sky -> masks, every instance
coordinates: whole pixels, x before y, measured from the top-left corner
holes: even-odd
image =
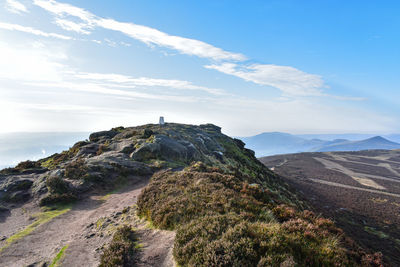
[[[273,131],[296,133],[369,133],[379,134],[400,133],[400,1],[356,0],[352,1],[241,0],[168,1],[44,0],[0,0],[0,132],[63,132],[103,130],[118,126],[131,126],[158,122],[159,116],[164,116],[166,121],[193,124],[212,123],[222,127],[224,133],[235,136],[244,136]]]

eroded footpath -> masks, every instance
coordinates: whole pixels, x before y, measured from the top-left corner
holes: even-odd
[[[135,209],[137,198],[148,182],[148,178],[135,177],[123,189],[108,195],[93,195],[73,205],[70,211],[66,212],[39,226],[29,234],[10,244],[0,253],[0,266],[41,266],[45,263],[50,264],[60,251],[65,248],[58,264],[62,266],[98,266],[102,249],[111,239],[113,230],[124,223],[128,223],[136,228],[141,246],[137,261],[139,266],[173,266],[172,251],[174,236],[174,232],[149,229],[145,222],[135,217],[122,219],[122,211],[128,207]],[[18,220],[16,216],[10,216],[11,224]],[[7,219],[0,224],[6,225],[10,223]],[[107,224],[111,227],[103,227]]]

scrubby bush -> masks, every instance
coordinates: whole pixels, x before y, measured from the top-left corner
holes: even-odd
[[[342,231],[336,227],[332,221],[316,216],[313,212],[305,210],[300,213],[292,203],[285,203],[267,187],[261,184],[253,183],[248,183],[247,176],[238,172],[234,174],[215,168],[211,168],[199,162],[180,171],[175,172],[168,170],[159,172],[154,175],[150,183],[142,192],[138,200],[138,214],[152,222],[155,226],[166,229],[175,229],[177,233],[174,248],[174,257],[181,266],[345,266],[358,266],[362,257],[359,252],[349,251]]]
[[[65,169],[65,177],[72,179],[82,179],[86,176],[88,175],[88,169],[83,159],[79,158],[78,159],[68,164]]]
[[[266,203],[262,202],[247,192],[239,192],[243,187],[242,182],[235,176],[214,171],[208,172],[199,172],[188,169],[182,172],[164,171],[160,172],[153,176],[151,184],[144,189],[138,200],[138,211],[140,215],[144,216],[156,226],[167,229],[173,229],[178,225],[185,223],[195,218],[211,214],[224,214],[230,212],[235,212],[242,215],[250,220],[254,220],[267,209]]]
[[[286,225],[274,223],[250,222],[236,214],[208,216],[194,220],[178,229],[174,250],[174,255],[179,264],[191,266],[278,266],[290,260],[296,262],[297,266],[351,266],[352,262],[348,259],[345,249],[341,247],[337,241],[339,237],[332,235],[325,236],[320,234],[320,229],[310,223],[303,221],[291,221]],[[313,232],[313,236],[308,236],[306,232]]]
[[[25,171],[29,171],[29,170],[41,168],[41,163],[34,161],[27,160],[27,161],[20,162],[18,165],[12,168],[7,168],[0,170],[0,174],[8,175],[12,174],[16,174],[21,173]]]
[[[68,203],[77,200],[77,197],[73,191],[70,187],[67,182],[64,181],[61,177],[57,176],[51,176],[46,179],[46,184],[49,191],[49,194],[40,200],[40,204],[41,206],[57,204],[58,203]]]
[[[35,168],[40,168],[41,166],[41,164],[39,162],[27,160],[27,161],[20,162],[15,168],[15,169],[19,170],[23,170]]]
[[[60,153],[56,153],[46,158],[39,160],[38,163],[43,167],[49,169],[53,169],[57,168],[60,164],[64,163],[69,160],[70,160],[75,156],[76,156],[82,146],[89,144],[89,142],[85,141],[81,141],[79,142],[78,142],[72,147],[68,150]]]
[[[61,194],[66,193],[70,191],[69,188],[68,184],[60,177],[58,176],[51,176],[46,179],[46,185],[48,188],[50,193],[57,194]]]
[[[108,247],[104,250],[101,256],[100,263],[99,267],[123,267],[134,266],[135,259],[137,251],[137,239],[134,231],[128,226],[123,226],[114,233],[113,238],[111,242]]]
[[[76,200],[77,200],[77,196],[71,193],[65,193],[59,194],[55,193],[57,194],[50,194],[44,197],[40,200],[40,206],[47,206],[57,204],[64,204],[72,202]]]

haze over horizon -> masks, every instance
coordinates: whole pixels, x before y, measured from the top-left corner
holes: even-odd
[[[400,118],[399,101],[400,37],[398,33],[400,4],[396,1],[354,1],[350,2],[328,1],[247,1],[208,1],[185,3],[174,1],[107,1],[1,0],[0,5],[0,88],[0,132],[89,132],[108,129],[119,125],[130,126],[157,122],[158,116],[163,115],[167,121],[194,124],[213,123],[222,127],[225,133],[235,136],[249,136],[264,132],[315,133],[368,133],[380,135],[400,132]]]

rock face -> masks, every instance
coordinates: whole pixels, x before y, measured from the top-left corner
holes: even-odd
[[[6,206],[10,203],[24,202],[30,199],[41,200],[48,204],[49,199],[54,202],[77,198],[83,193],[100,186],[111,184],[120,179],[128,179],[132,176],[147,176],[158,170],[165,168],[181,168],[189,165],[193,162],[201,161],[207,163],[226,167],[233,164],[240,168],[246,165],[239,162],[246,159],[239,157],[242,152],[253,157],[254,153],[244,148],[244,144],[239,140],[234,140],[222,134],[220,127],[210,124],[206,124],[198,126],[167,123],[161,126],[153,124],[128,128],[120,127],[93,133],[89,136],[89,140],[78,142],[69,150],[35,162],[29,161],[21,163],[15,168],[0,171],[0,202]]]

